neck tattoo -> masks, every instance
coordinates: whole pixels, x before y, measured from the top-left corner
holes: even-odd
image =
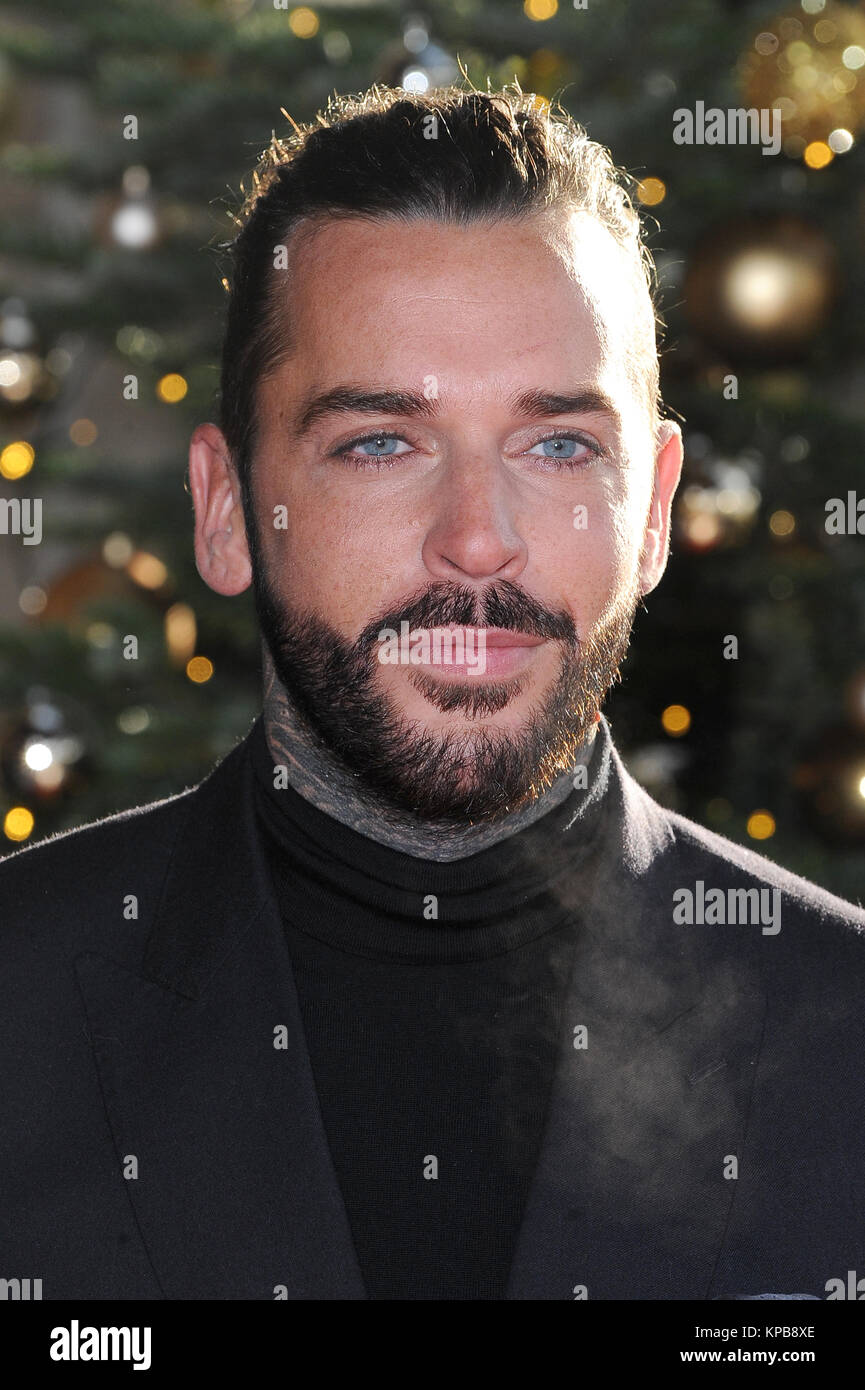
[[[274,764],[286,767],[289,785],[315,807],[360,834],[390,848],[415,857],[445,862],[466,858],[512,836],[561,804],[573,790],[573,771],[564,772],[532,804],[514,812],[495,824],[468,824],[464,827],[435,827],[378,800],[373,792],[329,753],[294,706],[273,667],[266,649],[263,654],[264,693],[263,712],[265,735]],[[582,752],[583,762],[594,738],[593,730]]]

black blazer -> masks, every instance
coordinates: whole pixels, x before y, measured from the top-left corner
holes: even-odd
[[[323,1129],[281,923],[255,827],[247,739],[197,787],[19,851],[0,864],[0,1229],[0,1279],[41,1279],[43,1299],[363,1300],[367,1297]],[[865,940],[865,913],[657,805],[630,777],[613,749],[601,887],[581,923],[545,1135],[515,1252],[507,1297],[516,1300],[725,1298],[764,1293],[824,1297],[853,1271],[865,1276]],[[781,930],[773,934],[758,924],[688,925],[674,920],[675,893],[709,888],[781,891]],[[288,1049],[273,1047],[275,1026],[288,1029]]]

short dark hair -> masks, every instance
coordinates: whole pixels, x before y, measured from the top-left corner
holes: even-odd
[[[651,312],[650,344],[645,331],[632,351],[654,424],[658,419],[660,404],[655,326],[656,275],[629,186],[631,178],[614,164],[609,152],[562,110],[514,84],[495,92],[444,86],[422,94],[378,85],[357,96],[334,96],[312,124],[297,127],[286,137],[273,136],[252,174],[252,185],[235,220],[240,229],[230,246],[232,265],[220,387],[220,424],[241,482],[245,512],[251,516],[251,466],[256,440],[256,392],[259,383],[292,351],[291,323],[286,321],[285,298],[274,293],[276,287],[275,248],[292,240],[292,253],[298,250],[298,231],[341,217],[456,222],[523,218],[555,206],[582,210],[596,217],[633,256],[647,287]]]

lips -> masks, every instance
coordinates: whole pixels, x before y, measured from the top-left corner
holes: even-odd
[[[444,680],[467,678],[474,680],[482,677],[502,679],[520,674],[534,658],[534,649],[545,644],[547,639],[534,634],[498,628],[489,628],[454,625],[448,625],[446,629],[453,640],[463,639],[466,653],[473,652],[475,660],[465,662],[423,663],[423,670]]]
[[[500,649],[532,647],[542,644],[546,639],[532,634],[499,629],[477,629],[476,631],[485,632],[485,641],[487,649]]]

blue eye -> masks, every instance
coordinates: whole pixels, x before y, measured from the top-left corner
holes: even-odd
[[[369,454],[368,457],[386,457],[394,453],[396,445],[400,442],[398,436],[377,435],[357,442],[355,446],[349,446],[365,450],[368,445],[376,446],[380,445],[389,446],[384,448],[380,452]]]
[[[541,447],[544,451],[543,457],[571,462],[577,458],[577,445],[584,451],[582,458],[587,454],[598,455],[599,449],[577,434],[560,434],[538,442],[528,452],[532,452]]]
[[[381,432],[355,439],[333,452],[334,456],[346,463],[353,463],[356,468],[362,468],[368,465],[375,467],[382,460],[385,466],[390,467],[389,460],[403,456],[396,453],[396,445],[407,442],[400,436]],[[382,446],[379,452],[367,452],[367,445],[377,449]],[[407,445],[407,451],[411,453],[411,448]]]

